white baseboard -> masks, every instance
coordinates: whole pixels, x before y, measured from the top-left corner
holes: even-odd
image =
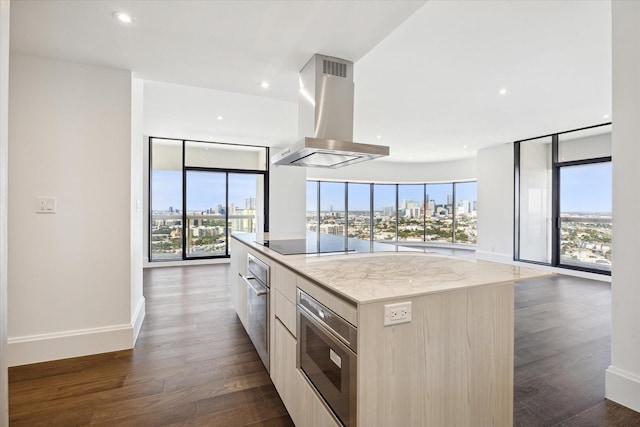
[[[143,264],[143,268],[160,268],[165,267],[188,266],[198,265],[221,264],[226,264],[230,263],[230,258],[215,258],[211,259],[195,259],[186,261],[182,260],[176,261],[162,261],[148,262],[148,261]]]
[[[8,366],[15,366],[88,355],[109,352],[133,348],[134,327],[130,324],[124,324],[105,327],[28,336],[8,338]]]
[[[614,401],[635,411],[640,412],[640,376],[630,372],[611,366],[610,365],[605,374],[605,397],[610,400]]]
[[[146,314],[146,310],[145,299],[143,295],[140,299],[133,316],[132,320],[133,330],[133,341],[132,345],[135,346]]]

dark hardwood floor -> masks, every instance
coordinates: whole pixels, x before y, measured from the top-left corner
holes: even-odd
[[[143,426],[287,426],[293,425],[256,353],[229,304],[228,265],[146,269],[144,277],[147,315],[134,351],[125,351],[9,368],[10,426],[65,426],[88,425]],[[609,363],[610,337],[610,289],[608,284],[581,279],[559,276],[553,278],[529,281],[516,285],[515,426],[640,426],[640,414],[604,399],[604,371]]]

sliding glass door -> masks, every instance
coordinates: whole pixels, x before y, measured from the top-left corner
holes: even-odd
[[[151,137],[149,141],[150,166],[149,175],[149,261],[168,261],[223,257],[229,257],[229,239],[232,232],[247,232],[268,231],[268,148],[196,141],[178,140]]]
[[[612,211],[612,177],[611,162],[581,164],[560,167],[560,265],[611,271]]]

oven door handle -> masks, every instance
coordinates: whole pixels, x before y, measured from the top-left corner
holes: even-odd
[[[267,295],[268,293],[268,288],[266,287],[265,286],[263,290],[256,288],[255,284],[252,284],[250,280],[254,280],[258,281],[255,278],[250,276],[246,277],[242,275],[241,276],[241,277],[246,284],[254,291],[256,296],[260,296]]]

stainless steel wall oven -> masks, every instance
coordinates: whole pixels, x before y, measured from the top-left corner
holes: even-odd
[[[247,276],[242,276],[246,286],[247,294],[248,318],[248,325],[247,332],[267,371],[269,371],[269,312],[270,284],[269,280],[270,270],[269,266],[252,255],[248,253],[247,260]]]
[[[357,411],[356,401],[357,345],[357,328],[352,325],[302,290],[297,289],[297,365],[308,381],[342,425],[355,427]]]

